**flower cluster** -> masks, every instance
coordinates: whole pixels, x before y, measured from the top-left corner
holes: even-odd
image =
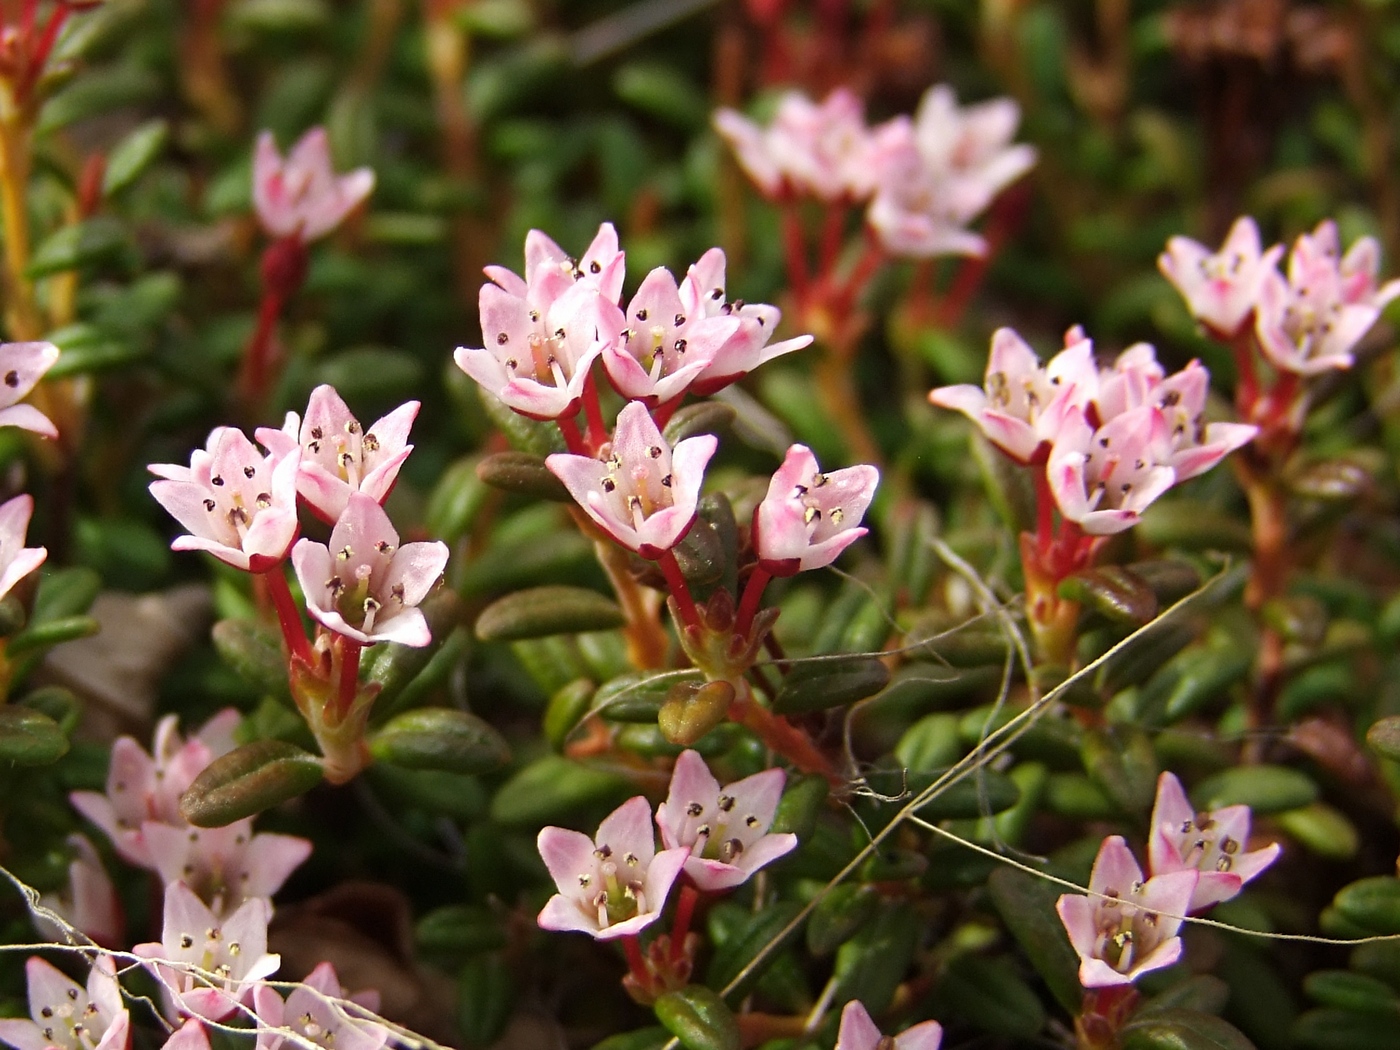
[[[653,814],[664,848],[656,851],[650,805],[641,795],[626,802],[602,822],[594,839],[573,830],[547,826],[539,833],[538,848],[559,891],[538,915],[539,926],[550,931],[584,931],[601,940],[635,935],[660,917],[672,886],[682,873],[699,891],[711,893],[734,889],[758,870],[797,847],[796,835],[769,832],[785,780],[785,773],[776,767],[721,787],[697,752],[686,750],[676,760],[667,799]]]
[[[491,281],[480,290],[481,325],[486,347],[457,349],[455,362],[482,387],[517,412],[538,420],[570,421],[586,398],[596,399],[591,370],[599,360],[610,384],[623,398],[672,409],[688,393],[703,395],[715,392],[769,360],[808,345],[810,336],[769,344],[781,317],[776,307],[726,299],[724,252],[714,248],[693,265],[680,283],[664,267],[650,271],[628,303],[621,301],[625,262],[612,224],[604,224],[581,259],[571,259],[545,234],[533,230],[526,241],[524,278],[499,266],[486,268]]]
[[[935,388],[929,395],[931,403],[965,413],[995,446],[1017,462],[1041,469],[1059,514],[1091,536],[1118,533],[1137,523],[1143,511],[1173,484],[1201,474],[1256,435],[1256,426],[1231,423],[1206,423],[1205,412],[1210,376],[1196,360],[1168,377],[1149,344],[1138,344],[1123,352],[1109,367],[1099,366],[1091,342],[1078,327],[1066,334],[1064,349],[1044,365],[1017,332],[1003,328],[994,335],[983,388],[966,385]]]
[[[1081,961],[1080,984],[1089,989],[1131,984],[1145,973],[1172,965],[1181,957],[1182,945],[1178,932],[1185,917],[1238,895],[1243,885],[1272,864],[1282,849],[1277,843],[1251,852],[1240,852],[1248,842],[1250,819],[1249,807],[1237,805],[1199,814],[1191,806],[1177,777],[1164,772],[1159,779],[1149,850],[1150,874],[1147,878],[1122,836],[1106,837],[1095,860],[1088,895],[1061,895],[1056,910]]]
[[[1187,237],[1173,237],[1159,260],[1159,268],[1184,297],[1193,316],[1215,337],[1228,342],[1251,328],[1262,356],[1278,371],[1307,377],[1352,366],[1355,346],[1377,320],[1385,305],[1400,295],[1400,279],[1378,284],[1380,249],[1374,237],[1360,237],[1343,255],[1336,225],[1330,218],[1296,239],[1287,260],[1286,272],[1279,271],[1284,249],[1276,245],[1262,252],[1258,228],[1251,217],[1237,219],[1220,250],[1215,253]]]
[[[782,96],[772,123],[763,128],[733,110],[717,111],[714,126],[730,144],[744,170],[766,196],[780,201],[807,195],[828,203],[868,204],[867,223],[889,254],[920,258],[948,254],[981,255],[986,249],[985,241],[967,228],[1000,192],[1026,172],[1036,161],[1033,147],[1011,143],[1019,122],[1019,109],[1013,100],[1003,98],[960,108],[950,87],[938,84],[927,91],[913,117],[900,116],[873,128],[866,125],[862,102],[847,89],[837,88],[819,105],[795,90]]]

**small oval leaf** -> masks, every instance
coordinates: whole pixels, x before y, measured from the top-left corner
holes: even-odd
[[[481,613],[476,624],[476,636],[483,641],[518,640],[561,634],[610,629],[624,625],[625,618],[616,603],[598,592],[579,587],[545,586],[517,592],[499,599]]]
[[[890,671],[879,658],[867,656],[851,656],[837,659],[825,659],[798,664],[786,676],[773,702],[773,712],[780,714],[795,714],[823,710],[856,702],[879,692],[890,682]]]
[[[59,723],[42,711],[20,706],[0,706],[0,765],[9,764],[24,766],[50,765],[69,750],[69,742]]]
[[[278,740],[261,740],[238,748],[215,760],[201,772],[180,799],[180,813],[190,823],[199,827],[221,827],[264,810],[308,791],[323,779],[323,769],[318,759],[294,745]]]
[[[479,717],[464,711],[430,707],[409,711],[394,718],[372,737],[369,748],[376,760],[415,770],[436,770],[465,775],[477,775],[498,769],[510,760],[510,748],[498,731]]]

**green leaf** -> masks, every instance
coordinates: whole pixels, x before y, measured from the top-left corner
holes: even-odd
[[[291,699],[287,673],[287,661],[282,649],[280,634],[260,621],[249,619],[225,619],[216,623],[211,631],[212,641],[221,658],[245,680],[262,694]]]
[[[476,465],[476,476],[485,484],[532,499],[541,499],[568,503],[572,498],[561,480],[547,468],[544,457],[529,452],[507,451],[484,456]]]
[[[65,736],[70,735],[77,726],[82,714],[82,704],[75,694],[64,686],[52,685],[38,688],[24,696],[18,703],[19,706],[40,712],[55,721],[60,727]]]
[[[660,1050],[670,1040],[670,1033],[664,1028],[657,1025],[611,1036],[594,1045],[592,1050]]]
[[[37,136],[43,136],[80,120],[128,106],[139,105],[155,97],[161,90],[161,80],[148,70],[132,65],[123,65],[106,68],[85,70],[82,76],[52,95],[40,109],[36,132]]]
[[[737,417],[737,410],[732,406],[721,401],[705,400],[681,407],[670,419],[663,431],[666,441],[673,447],[686,438],[704,434],[722,436],[729,431]]]
[[[24,630],[10,639],[7,651],[10,656],[18,656],[34,650],[49,648],[62,643],[97,634],[101,626],[92,616],[78,615],[32,624]]]
[[[1394,1050],[1396,1043],[1396,1023],[1394,1018],[1330,1008],[1324,1008],[1306,1012],[1296,1020],[1291,1030],[1292,1046],[1305,1050]]]
[[[655,723],[658,714],[677,682],[687,682],[699,686],[698,672],[652,671],[628,672],[616,677],[603,684],[592,697],[592,710],[608,721],[644,723]]]
[[[460,971],[458,979],[457,1018],[465,1046],[473,1048],[487,1047],[500,1038],[509,1019],[514,1002],[515,979],[505,961],[497,954],[482,954],[469,959]]]
[[[1342,917],[1360,926],[1377,933],[1400,934],[1400,879],[1390,876],[1376,876],[1359,880],[1344,887],[1335,895],[1333,905]]]
[[[1230,988],[1224,981],[1210,974],[1197,974],[1183,979],[1140,1005],[1134,1016],[1140,1018],[1168,1011],[1185,1009],[1210,1014],[1217,1014],[1225,1007],[1230,995]]]
[[[1121,566],[1105,566],[1074,574],[1059,583],[1058,592],[1060,597],[1079,603],[1112,621],[1132,625],[1143,625],[1157,614],[1158,604],[1156,594],[1148,583],[1131,570]]]
[[[439,954],[472,953],[497,950],[506,946],[507,936],[502,919],[487,906],[454,904],[437,908],[420,918],[414,928],[415,943],[421,951]]]
[[[619,98],[630,105],[686,131],[694,131],[705,126],[709,117],[703,93],[672,64],[632,62],[620,68],[613,77],[613,87]]]
[[[654,1005],[656,1016],[663,1026],[676,1037],[687,1050],[740,1050],[742,1044],[738,1024],[728,1006],[714,991],[702,985],[690,985],[683,989],[663,995]]]
[[[793,833],[803,844],[813,836],[818,818],[830,793],[830,785],[824,776],[813,774],[807,776],[791,778],[779,802],[770,830],[774,834]]]
[[[1366,735],[1368,745],[1379,754],[1394,761],[1400,761],[1400,715],[1394,715],[1380,719],[1371,726]]]
[[[71,270],[119,254],[128,244],[126,230],[120,222],[109,216],[97,216],[59,229],[39,244],[33,253],[24,274],[29,278],[36,279]]]
[[[822,956],[833,952],[848,940],[872,918],[879,907],[880,894],[872,885],[848,884],[837,885],[817,903],[808,920],[807,927],[807,946],[814,955]]]
[[[797,714],[823,710],[856,702],[877,693],[889,683],[890,673],[885,664],[877,658],[868,656],[852,656],[832,659],[815,660],[798,664],[786,675],[772,705],[774,712],[780,714]]]
[[[145,348],[132,341],[115,336],[96,326],[85,323],[76,323],[49,334],[49,340],[59,347],[61,355],[44,377],[50,380],[126,366],[147,356]]]
[[[108,154],[102,189],[104,197],[112,197],[134,183],[154,161],[164,148],[169,136],[169,124],[163,119],[155,119],[142,124],[125,136]]]
[[[215,760],[201,772],[180,799],[180,813],[190,823],[199,827],[222,827],[240,819],[254,815],[308,791],[323,779],[323,771],[319,760],[296,746],[278,740],[262,740],[238,748]]]
[[[1022,1040],[1032,1040],[1044,1027],[1046,1015],[1038,997],[1018,974],[1008,959],[995,959],[964,953],[951,961],[937,988],[937,1002],[946,1005],[947,1012],[961,1017],[976,1027],[993,1035]]]
[[[624,777],[557,756],[548,754],[523,768],[496,791],[491,803],[491,817],[499,823],[517,826],[542,826],[592,804],[624,798],[631,785]]]
[[[499,599],[481,613],[476,624],[476,636],[483,641],[511,641],[587,631],[603,630],[623,626],[625,618],[616,603],[598,592],[580,587],[544,586],[516,592]]]
[[[1209,1014],[1186,1010],[1173,1010],[1154,1013],[1146,1018],[1131,1021],[1123,1030],[1123,1050],[1254,1050],[1254,1045],[1244,1034],[1224,1020]]]
[[[1212,810],[1235,804],[1247,805],[1257,814],[1272,814],[1307,806],[1318,800],[1318,786],[1304,773],[1287,767],[1262,765],[1244,766],[1223,770],[1199,784],[1191,794],[1193,802],[1202,810]]]
[[[1312,972],[1304,980],[1304,990],[1307,995],[1324,1006],[1362,1013],[1378,1014],[1400,1020],[1400,998],[1390,986],[1376,978],[1345,970],[1325,970]]]
[[[1083,992],[1077,977],[1079,960],[1055,911],[1055,904],[1061,893],[1057,887],[1041,879],[1013,869],[1002,867],[992,873],[987,884],[992,900],[1006,925],[1061,1006],[1076,1016],[1082,1004]]]
[[[454,709],[429,707],[410,711],[395,717],[372,737],[368,746],[376,760],[415,770],[436,770],[465,775],[478,775],[498,769],[510,761],[510,750],[505,740],[495,728],[475,715]]]
[[[706,983],[716,988],[726,988],[774,939],[798,914],[800,907],[796,902],[779,901],[755,913],[744,917],[742,925],[716,944],[706,975]],[[778,955],[779,946],[774,946],[765,959],[764,963],[746,976],[744,980],[731,994],[742,997],[748,992]],[[800,928],[787,935],[792,939],[799,932]]]
[[[69,741],[58,722],[42,711],[17,705],[0,706],[0,766],[7,764],[26,766],[48,765],[64,755],[69,750]]]
[[[1351,860],[1360,848],[1360,832],[1344,813],[1322,802],[1316,802],[1311,805],[1277,814],[1273,819],[1289,836],[1314,854],[1334,860]]]
[[[838,948],[833,974],[836,984],[835,1002],[858,998],[876,1016],[887,1009],[915,954],[922,927],[908,904],[893,904],[886,907],[854,937]]]

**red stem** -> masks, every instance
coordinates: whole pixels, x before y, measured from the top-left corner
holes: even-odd
[[[866,249],[857,262],[845,284],[838,290],[832,301],[832,313],[837,317],[843,319],[848,315],[866,286],[885,260],[884,251],[875,238],[871,234],[867,239]]]
[[[245,351],[244,366],[244,389],[249,402],[254,405],[260,404],[264,398],[268,379],[273,334],[285,301],[281,291],[266,287],[261,300],[256,328]]]
[[[583,401],[588,429],[588,440],[592,451],[595,455],[611,438],[603,417],[595,378],[590,374],[585,382],[583,394]]]
[[[555,421],[570,452],[577,455],[589,456],[590,452],[576,423],[572,417],[561,417]]]
[[[1241,420],[1248,422],[1257,422],[1255,417],[1260,394],[1259,381],[1255,363],[1255,346],[1252,328],[1245,328],[1229,342],[1235,362],[1238,376],[1235,400],[1238,414]]]
[[[748,637],[766,585],[772,579],[771,574],[760,566],[756,566],[748,577],[737,613],[735,628],[736,635],[742,638]]]
[[[658,429],[664,429],[683,401],[685,395],[683,393],[668,401],[657,405],[651,412],[653,420]]]
[[[844,239],[846,212],[845,207],[837,203],[832,203],[828,205],[821,236],[819,280],[825,281],[830,279]]]
[[[693,886],[687,883],[681,887],[670,943],[670,960],[673,964],[679,962],[684,957],[684,945],[689,929],[695,906],[699,898],[699,893]]]
[[[795,203],[789,202],[783,206],[782,227],[789,281],[792,287],[793,293],[799,307],[805,303],[808,295],[810,282],[807,263],[805,238],[800,217]]]
[[[276,610],[284,640],[290,653],[309,666],[313,661],[309,642],[305,632],[300,612],[293,598],[283,570],[280,564],[263,574],[268,593]]]
[[[650,987],[651,977],[647,969],[638,937],[635,934],[621,938],[631,974],[638,984],[643,988]]]
[[[1053,515],[1055,503],[1048,479],[1045,466],[1041,464],[1036,464],[1031,467],[1034,475],[1037,510],[1037,548],[1043,560],[1053,541]]]
[[[48,57],[70,12],[66,3],[61,0],[50,17],[37,44],[30,53],[19,95],[22,99],[26,97],[40,78]],[[32,29],[33,7],[27,3],[25,13],[27,21],[32,22],[25,33]]]
[[[675,599],[681,620],[686,627],[701,631],[701,624],[698,611],[676,559],[673,550],[668,549],[662,553],[657,560],[672,595]]]
[[[337,640],[341,653],[340,676],[337,703],[338,712],[342,717],[349,712],[358,691],[359,666],[362,647],[360,643],[344,636],[338,636]]]

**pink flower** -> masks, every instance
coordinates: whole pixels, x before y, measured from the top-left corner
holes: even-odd
[[[612,384],[624,398],[643,401],[652,406],[683,396],[697,377],[710,365],[714,356],[742,327],[737,317],[687,308],[673,274],[661,267],[648,274],[628,306],[618,340],[604,344],[602,361]]]
[[[320,519],[333,524],[341,515],[351,492],[363,492],[382,504],[391,492],[400,468],[414,447],[406,442],[421,403],[414,401],[405,403],[364,430],[333,386],[322,384],[311,393],[304,422],[290,411],[281,430],[261,427],[256,433],[257,440],[275,453],[288,453],[300,447],[300,463],[297,484],[299,493]]]
[[[1213,253],[1194,240],[1180,236],[1172,237],[1158,260],[1159,269],[1184,297],[1193,316],[1222,338],[1229,339],[1239,331],[1256,308],[1262,280],[1274,267],[1283,249],[1279,245],[1262,252],[1259,232],[1253,219],[1246,216],[1235,220],[1220,251]]]
[[[270,898],[311,853],[311,841],[293,836],[253,832],[251,817],[220,828],[203,828],[146,821],[140,830],[155,869],[164,883],[182,881],[207,902],[216,914],[226,914],[252,897]]]
[[[554,827],[543,828],[538,837],[538,849],[559,891],[547,903],[537,918],[541,928],[553,931],[582,931],[602,940],[636,934],[659,917],[671,887],[685,863],[690,851],[681,847],[656,853],[649,804],[643,796],[630,799],[601,822],[595,840],[575,831]]]
[[[1033,166],[1037,154],[1032,146],[1011,143],[1020,120],[1019,106],[1008,97],[959,108],[952,88],[937,84],[926,92],[913,119],[899,117],[875,130],[874,164],[877,170],[877,189],[867,219],[887,249],[895,254],[922,257],[945,254],[983,254],[986,246],[982,238],[964,229],[1003,190]]]
[[[745,882],[751,874],[797,847],[796,835],[768,833],[786,780],[782,769],[768,769],[721,788],[698,753],[687,749],[676,760],[666,801],[658,808],[655,818],[665,849],[686,848],[685,872],[701,891],[714,892],[730,889]]]
[[[442,574],[450,551],[443,542],[422,542],[399,545],[399,536],[379,502],[364,493],[352,492],[326,546],[306,538],[298,542],[292,553],[292,561],[311,616],[332,631],[365,644],[386,641],[421,647],[431,642],[430,630],[419,606]]]
[[[827,202],[865,200],[874,189],[874,174],[870,160],[871,142],[860,99],[846,88],[837,88],[820,104],[793,90],[782,96],[772,123],[764,129],[732,109],[721,109],[714,114],[713,125],[735,152],[739,164],[767,197],[775,198],[793,194],[808,194]]]
[[[239,429],[220,426],[211,432],[206,449],[194,450],[189,468],[174,464],[152,464],[148,469],[161,479],[150,484],[151,495],[191,533],[177,538],[171,545],[173,550],[202,550],[239,569],[260,574],[280,564],[298,533],[296,493],[300,449],[286,449],[263,455]]]
[[[1144,406],[1121,413],[1097,430],[1088,423],[1081,408],[1071,409],[1053,446],[1046,468],[1049,486],[1061,514],[1089,535],[1106,535],[1126,530],[1138,522],[1143,511],[1177,481],[1173,469],[1157,460],[1158,452],[1170,446],[1171,435],[1164,415],[1154,407]]]
[[[43,547],[30,548],[24,547],[27,531],[34,505],[33,498],[27,494],[20,494],[0,505],[0,598],[4,597],[21,580],[37,569],[47,559],[47,550]]]
[[[768,341],[775,333],[781,318],[778,308],[765,304],[746,304],[742,300],[728,301],[725,297],[725,256],[720,248],[711,248],[691,267],[680,287],[683,311],[689,315],[720,316],[737,318],[738,328],[719,348],[691,384],[691,391],[699,396],[708,396],[738,380],[762,364],[775,358],[810,345],[814,337],[806,335],[769,345]]]
[[[1066,347],[1044,367],[1028,344],[1012,329],[1002,328],[994,332],[983,389],[967,384],[936,388],[928,394],[932,404],[962,412],[982,430],[989,440],[1019,463],[1041,462],[1064,427],[1070,412],[1087,404],[1098,391],[1098,372],[1091,342],[1073,329],[1067,336]]]
[[[822,474],[813,453],[803,445],[790,446],[782,464],[773,476],[764,499],[755,510],[753,527],[754,547],[762,567],[772,575],[783,576],[830,565],[844,549],[869,531],[859,524],[874,495],[880,477],[877,468],[863,464]]]
[[[1187,910],[1199,876],[1195,869],[1156,875],[1147,881],[1121,835],[1105,838],[1095,862],[1090,881],[1091,896],[1067,894],[1060,897],[1055,908],[1081,961],[1079,980],[1086,989],[1130,984],[1143,974],[1175,964],[1181,955],[1182,945],[1177,933]]]
[[[514,297],[525,300],[542,313],[575,282],[595,288],[609,303],[619,303],[625,274],[625,255],[620,249],[616,230],[611,223],[602,223],[588,249],[576,261],[542,231],[532,229],[526,236],[524,278],[503,267],[487,266],[484,271],[495,284]]]
[[[349,1015],[342,1003],[347,998],[331,963],[322,961],[288,996],[285,1002],[277,992],[267,985],[258,985],[254,991],[254,1003],[259,1022],[256,1050],[279,1050],[287,1041],[286,1032],[331,1050],[376,1050],[385,1045],[390,1033],[381,1025]],[[373,1010],[378,1008],[378,992],[368,991],[349,997],[349,1001]]]
[[[175,714],[164,717],[157,725],[151,754],[146,752],[132,737],[122,736],[113,743],[105,794],[86,791],[73,792],[69,798],[76,810],[104,831],[123,860],[154,870],[155,862],[142,828],[150,821],[184,827],[185,823],[179,812],[179,797],[210,762],[233,748],[232,730],[240,722],[240,714],[231,707],[219,713],[187,742],[180,737]]]
[[[1244,883],[1249,882],[1275,861],[1281,852],[1281,845],[1274,843],[1262,849],[1244,853],[1239,852],[1249,841],[1251,811],[1247,805],[1235,805],[1204,813],[1197,813],[1191,805],[1177,777],[1168,771],[1160,775],[1151,824],[1152,830],[1149,842],[1149,867],[1154,875],[1183,871],[1198,871],[1200,876],[1190,902],[1190,912],[1197,912],[1238,895]]]
[[[208,1035],[204,1025],[201,1021],[195,1018],[189,1018],[173,1033],[169,1037],[162,1046],[161,1050],[211,1050]]]
[[[546,458],[546,466],[563,481],[569,492],[595,523],[622,545],[647,558],[656,558],[679,542],[695,519],[704,469],[717,448],[714,435],[701,435],[681,440],[673,451],[665,440],[642,402],[629,402],[620,413],[607,457],[603,460],[572,454],[553,454]]]
[[[592,362],[608,346],[615,341],[625,324],[620,309],[585,281],[576,282],[547,304],[517,295],[494,284],[486,284],[480,290],[480,319],[486,348],[459,347],[453,356],[458,367],[512,409],[533,419],[552,420],[576,414]]]
[[[253,199],[258,218],[269,235],[276,238],[297,237],[305,245],[330,232],[373,191],[375,180],[374,171],[362,167],[339,177],[335,174],[325,129],[318,126],[308,131],[283,159],[269,130],[262,132],[257,140],[253,170]]]
[[[49,342],[16,342],[0,344],[0,378],[4,379],[0,387],[0,426],[14,426],[29,430],[49,438],[58,438],[58,432],[53,422],[32,405],[19,403],[33,388],[59,357],[59,349]]]
[[[1252,425],[1224,422],[1204,423],[1204,411],[1209,385],[1209,372],[1194,359],[1182,370],[1154,385],[1149,396],[1164,417],[1168,436],[1165,443],[1154,452],[1155,458],[1173,469],[1177,481],[1183,481],[1199,475],[1214,467],[1228,454],[1251,441],[1258,434],[1258,428]]]
[[[864,1005],[858,1000],[850,1000],[842,1012],[835,1050],[939,1050],[943,1033],[940,1025],[934,1021],[927,1021],[913,1026],[893,1037],[885,1037],[875,1025]]]
[[[232,1015],[250,997],[255,983],[276,971],[281,958],[266,952],[270,906],[264,898],[251,898],[222,920],[184,883],[177,881],[166,886],[162,940],[135,945],[133,952],[145,960],[164,988],[167,1014],[174,1018],[184,1013],[216,1022]]]
[[[68,867],[69,881],[67,891],[59,897],[45,895],[41,903],[59,915],[81,933],[103,947],[117,949],[126,946],[124,916],[120,900],[96,850],[86,836],[73,833],[65,839],[74,856]],[[48,937],[63,939],[63,930],[48,920],[36,920]]]
[[[110,957],[100,955],[94,959],[85,987],[78,984],[39,956],[31,956],[26,963],[28,998],[31,1020],[0,1018],[0,1040],[19,1050],[126,1050],[130,1040],[129,1018],[115,974],[115,965]]]
[[[1393,281],[1378,290],[1375,285],[1378,248],[1361,240],[1339,261],[1336,227],[1330,221],[1320,224],[1313,234],[1300,234],[1290,254],[1287,280],[1273,268],[1263,276],[1256,315],[1256,333],[1263,355],[1279,370],[1308,376],[1334,369],[1348,369],[1353,362],[1352,350],[1380,316],[1381,309],[1400,292],[1400,282]]]

